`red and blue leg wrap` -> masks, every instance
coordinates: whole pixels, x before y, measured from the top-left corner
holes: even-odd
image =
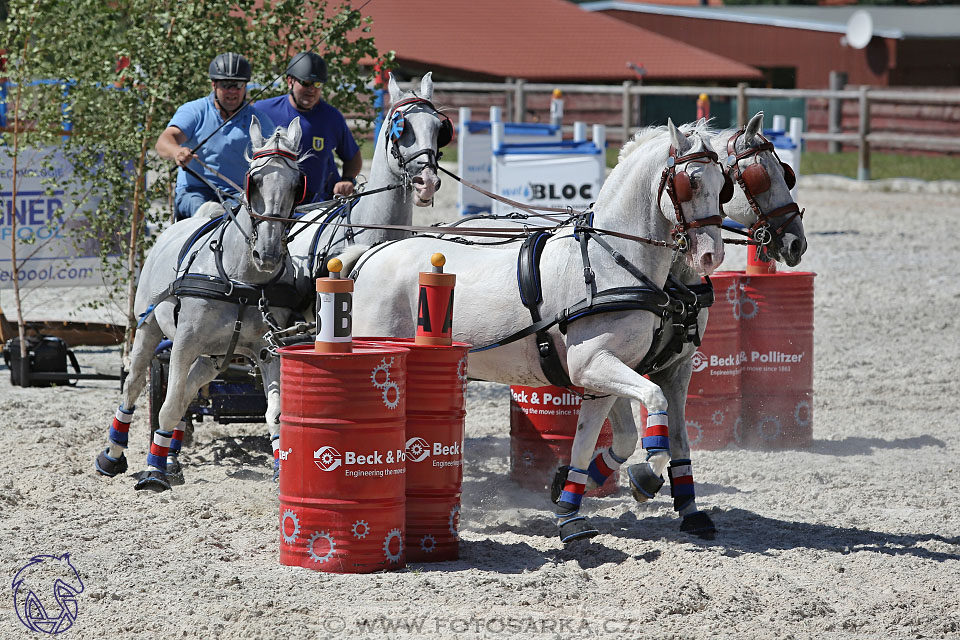
[[[128,434],[135,408],[126,409],[122,406],[119,406],[116,413],[109,431],[109,438],[110,442],[125,449],[128,445]]]
[[[147,457],[147,464],[166,474],[167,464],[167,458],[173,434],[171,431],[158,431],[154,432],[154,439],[151,445],[149,453]]]
[[[171,456],[177,456],[181,451],[185,428],[185,422],[181,421],[177,426],[172,433],[169,446],[168,455]]]
[[[595,455],[588,468],[587,474],[598,486],[602,486],[609,477],[627,460],[616,455],[611,447]]]
[[[580,507],[588,476],[585,470],[573,467],[569,467],[566,480],[557,505],[556,516],[564,518],[577,513]]]
[[[671,493],[674,503],[674,509],[681,513],[695,502],[695,487],[693,478],[691,460],[689,459],[677,459],[671,461],[668,471],[671,487]]]
[[[666,411],[652,412],[648,414],[646,427],[642,441],[643,448],[650,452],[669,449],[668,416]]]

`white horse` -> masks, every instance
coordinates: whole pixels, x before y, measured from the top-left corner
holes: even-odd
[[[790,192],[796,178],[791,169],[780,161],[771,145],[762,135],[763,112],[758,112],[743,129],[714,132],[711,137],[713,147],[727,151],[725,170],[736,187],[731,194],[732,199],[722,207],[725,214],[748,228],[751,238],[765,243],[771,256],[791,266],[798,264],[807,246],[800,211]],[[707,514],[697,509],[689,443],[685,422],[685,402],[692,373],[692,356],[696,348],[691,344],[666,365],[649,373],[650,379],[660,386],[668,400],[671,493],[675,509],[682,517],[681,530],[706,538],[713,538],[717,529]],[[613,432],[612,453],[627,459],[635,450],[638,438],[634,407],[619,399],[609,415]],[[640,503],[652,498],[664,484],[662,468],[649,460],[629,467],[628,477],[633,495]],[[678,261],[673,264],[672,274],[687,285],[699,284],[700,276]],[[699,335],[704,335],[709,311],[704,309],[698,314]],[[621,161],[631,153],[633,143],[627,142],[620,154]],[[591,479],[587,488],[593,489],[596,483]],[[555,486],[552,494],[556,500],[558,492]]]
[[[523,332],[532,322],[516,291],[517,255],[499,248],[465,245],[438,238],[418,237],[382,246],[367,253],[356,266],[354,333],[360,335],[413,336],[417,320],[418,297],[417,276],[433,252],[445,253],[449,270],[457,274],[454,339],[479,345],[498,345],[470,355],[470,378],[534,386],[548,383],[541,367],[537,333],[548,335],[572,384],[585,388],[570,469],[557,510],[561,539],[568,541],[597,534],[578,512],[589,470],[601,465],[608,474],[623,461],[591,459],[601,424],[617,398],[640,401],[649,411],[651,423],[664,433],[655,447],[666,466],[666,398],[659,387],[632,370],[642,361],[653,343],[654,329],[683,306],[663,291],[677,242],[686,249],[685,260],[698,274],[711,274],[723,259],[717,202],[725,180],[710,142],[697,131],[686,137],[670,123],[667,127],[647,130],[636,141],[633,152],[617,165],[599,193],[591,223],[579,219],[575,234],[557,232],[544,243],[540,260],[542,277],[541,332]]]
[[[366,246],[408,235],[402,231],[372,228],[357,230],[346,225],[411,225],[413,216],[413,206],[430,206],[440,183],[437,172],[440,149],[451,141],[453,128],[449,120],[432,103],[433,85],[431,72],[421,78],[420,92],[402,91],[391,73],[388,85],[392,107],[379,132],[365,192],[360,194],[352,209],[345,205],[333,208],[327,207],[304,216],[291,232],[290,252],[294,263],[298,285],[306,294],[314,290],[314,279],[325,274],[327,259],[344,251],[358,236]]]
[[[178,451],[183,432],[182,416],[200,387],[214,379],[234,354],[246,355],[259,365],[268,402],[266,421],[274,432],[279,426],[279,359],[264,354],[264,332],[286,324],[292,308],[299,306],[293,287],[293,276],[286,245],[286,234],[296,203],[304,197],[305,182],[297,164],[301,130],[298,117],[285,129],[280,126],[270,138],[263,138],[259,121],[254,116],[250,128],[252,150],[247,177],[247,205],[221,218],[194,217],[178,222],[163,232],[147,256],[138,282],[134,308],[140,319],[131,353],[130,372],[125,384],[122,399],[109,432],[107,447],[96,457],[97,472],[112,477],[127,470],[125,451],[135,403],[144,386],[147,369],[164,334],[173,340],[166,394],[148,458],[148,471],[136,487],[160,491],[169,489],[167,455]]]

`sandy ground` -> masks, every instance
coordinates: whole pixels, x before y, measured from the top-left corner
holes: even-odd
[[[497,384],[469,384],[460,560],[371,575],[331,575],[278,564],[278,493],[268,474],[268,444],[261,425],[199,425],[194,446],[185,452],[187,483],[166,494],[135,493],[131,476],[106,479],[93,473],[93,457],[103,445],[119,392],[116,382],[85,381],[75,388],[25,389],[10,386],[7,370],[0,365],[0,445],[7,461],[0,469],[0,572],[7,584],[32,555],[69,553],[84,582],[75,624],[63,637],[332,638],[338,637],[537,638],[960,638],[960,445],[955,441],[960,405],[958,320],[960,288],[954,273],[960,236],[955,214],[960,201],[955,188],[883,186],[863,191],[806,179],[800,183],[810,249],[800,267],[816,272],[814,440],[809,449],[767,452],[734,449],[693,452],[699,502],[720,528],[714,542],[682,535],[668,496],[639,506],[628,495],[590,500],[586,509],[602,533],[591,541],[564,549],[556,536],[547,496],[519,489],[509,480],[508,389]],[[148,430],[145,398],[131,428],[131,472],[144,465]],[[117,371],[120,361],[115,349],[79,348],[85,370]],[[9,589],[0,600],[0,638],[25,638]],[[455,184],[447,182],[435,210],[420,212],[418,223],[454,217]],[[35,297],[32,315],[77,305],[56,289],[47,301]],[[743,268],[744,250],[733,247],[724,268]]]

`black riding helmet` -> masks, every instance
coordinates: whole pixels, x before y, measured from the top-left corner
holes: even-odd
[[[308,83],[326,82],[328,76],[327,71],[327,65],[321,56],[313,52],[301,52],[292,58],[286,70],[286,75],[294,78],[304,83]]]
[[[235,53],[224,53],[215,57],[211,62],[209,66],[209,76],[211,80],[242,80],[249,81],[251,77],[251,67],[246,58],[239,54]]]

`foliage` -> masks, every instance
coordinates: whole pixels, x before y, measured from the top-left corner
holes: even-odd
[[[324,1],[305,11],[303,0],[234,0],[230,4],[201,0],[10,0],[6,43],[16,42],[8,36],[15,31],[22,41],[27,18],[40,15],[32,24],[31,51],[37,60],[29,76],[56,79],[66,91],[66,113],[73,130],[63,149],[74,165],[76,183],[71,194],[76,203],[94,195],[99,201],[83,233],[90,238],[106,239],[102,260],[106,274],[120,284],[132,281],[150,241],[141,241],[148,227],[162,226],[169,215],[165,207],[176,173],[153,152],[154,143],[179,105],[209,93],[208,64],[215,55],[227,51],[243,53],[254,68],[253,83],[265,86],[264,97],[287,91],[281,74],[290,55],[312,47],[327,58],[331,73],[324,98],[342,110],[369,115],[367,86],[373,81],[372,71],[360,62],[387,61],[377,54],[366,20],[345,2],[335,8]],[[38,91],[29,114],[46,133],[59,128],[61,99]],[[109,252],[123,246],[130,256],[110,257]],[[79,192],[79,184],[94,184],[93,194]]]

